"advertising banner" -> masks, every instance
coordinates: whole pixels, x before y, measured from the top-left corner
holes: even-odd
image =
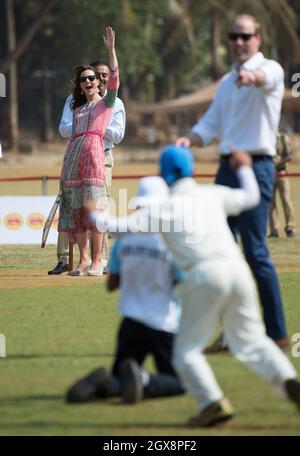
[[[0,197],[0,244],[41,244],[43,228],[48,215],[55,200],[55,196],[15,196]],[[56,244],[57,240],[58,209],[47,239],[47,244]]]

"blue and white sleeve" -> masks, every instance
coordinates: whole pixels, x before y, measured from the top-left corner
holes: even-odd
[[[183,271],[174,263],[172,263],[171,266],[171,273],[173,281],[180,282],[183,280],[184,276],[184,271]]]
[[[59,131],[60,135],[64,138],[66,138],[70,137],[72,132],[73,116],[73,112],[70,106],[70,102],[71,103],[73,99],[72,95],[69,95],[66,100],[65,103],[59,127]]]
[[[114,243],[110,253],[109,263],[108,268],[110,273],[115,274],[120,274],[120,259],[119,255],[120,245],[121,240],[119,239]]]

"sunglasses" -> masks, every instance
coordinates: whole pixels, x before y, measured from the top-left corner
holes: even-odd
[[[82,77],[84,76],[80,77],[79,78],[80,83],[86,82],[88,80],[91,82],[95,80],[96,78],[96,76],[94,75],[88,75],[90,76]]]
[[[231,41],[235,41],[239,38],[240,38],[244,41],[248,41],[252,38],[250,37],[256,36],[256,34],[240,33],[237,33],[231,32],[227,34],[229,35],[228,36]]]

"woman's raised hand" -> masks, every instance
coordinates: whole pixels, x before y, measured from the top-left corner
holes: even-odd
[[[112,27],[108,26],[105,30],[105,35],[103,35],[103,39],[105,46],[106,47],[108,51],[113,50],[115,47],[115,33]]]

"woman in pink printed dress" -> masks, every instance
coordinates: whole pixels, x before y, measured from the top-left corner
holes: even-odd
[[[62,199],[60,207],[59,224],[58,230],[68,232],[70,241],[74,243],[78,243],[80,255],[79,263],[75,270],[71,271],[69,275],[89,275],[94,276],[101,275],[103,268],[101,264],[101,251],[103,235],[94,230],[89,221],[87,207],[90,211],[91,208],[103,210],[107,209],[107,203],[104,179],[104,160],[105,156],[103,140],[104,133],[111,119],[112,109],[116,98],[119,84],[118,71],[118,64],[115,49],[115,34],[111,27],[107,27],[103,39],[109,55],[110,74],[106,94],[102,99],[99,93],[99,74],[91,67],[87,65],[77,66],[74,71],[74,79],[75,87],[73,91],[73,101],[71,105],[73,112],[73,123],[72,132],[64,159],[60,182],[62,193]],[[92,239],[92,261],[89,257],[88,239],[90,234]]]

